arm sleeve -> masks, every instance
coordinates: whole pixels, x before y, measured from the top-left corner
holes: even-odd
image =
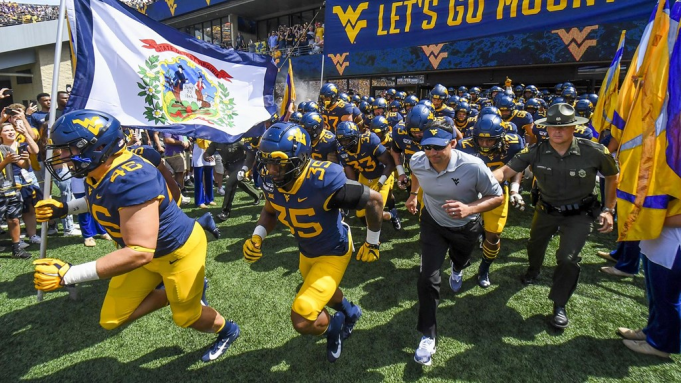
[[[340,208],[347,209],[361,209],[366,205],[369,200],[370,193],[370,189],[366,186],[351,180],[347,180],[345,184],[338,190],[334,194],[331,198],[327,206],[328,209]]]

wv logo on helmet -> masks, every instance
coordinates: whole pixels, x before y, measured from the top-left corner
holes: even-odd
[[[96,136],[99,134],[100,129],[103,125],[103,122],[97,117],[93,117],[92,119],[88,118],[84,120],[76,119],[73,120],[73,123],[81,126],[85,128],[89,131]]]
[[[362,29],[367,27],[367,20],[358,20],[364,10],[368,9],[369,3],[365,2],[358,5],[357,8],[353,10],[352,6],[348,6],[345,11],[341,6],[333,6],[333,13],[338,15],[341,23],[344,27],[345,31],[350,42],[354,44],[358,34]]]

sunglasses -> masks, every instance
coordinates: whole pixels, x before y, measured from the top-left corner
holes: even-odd
[[[424,145],[423,147],[424,151],[431,150],[437,151],[441,151],[445,149],[448,146],[430,145]]]

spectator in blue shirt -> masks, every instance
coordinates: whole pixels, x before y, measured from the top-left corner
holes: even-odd
[[[36,98],[38,103],[41,109],[32,113],[28,120],[32,127],[39,130],[45,121],[48,115],[51,104],[51,96],[46,93],[39,93]]]
[[[278,36],[276,32],[277,31],[273,31],[268,39],[268,45],[271,51],[272,50],[276,50],[278,47]]]

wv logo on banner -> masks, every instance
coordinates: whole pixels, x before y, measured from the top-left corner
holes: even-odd
[[[598,25],[595,26],[589,26],[580,31],[578,28],[571,28],[569,32],[564,29],[551,31],[553,34],[557,34],[568,48],[575,60],[580,62],[580,60],[588,48],[597,46],[597,40],[593,39],[586,39],[591,32],[598,29]]]
[[[421,48],[435,70],[439,67],[440,64],[443,59],[448,57],[448,52],[440,52],[445,44],[443,42],[442,44],[421,46]]]
[[[269,56],[226,50],[183,34],[172,28],[157,22],[114,0],[70,0],[67,8],[76,59],[76,70],[73,89],[66,110],[93,109],[109,113],[118,119],[122,125],[161,131],[226,143],[235,142],[253,126],[269,118],[275,111],[273,93],[277,69]]]
[[[344,28],[348,38],[352,44],[354,44],[357,36],[362,29],[367,27],[367,21],[365,20],[358,21],[361,14],[364,10],[368,9],[368,3],[360,3],[354,11],[350,4],[345,10],[340,6],[333,6],[333,13],[338,15],[340,21]]]
[[[345,53],[341,54],[329,54],[328,56],[332,61],[336,68],[340,76],[341,75],[342,76],[345,70],[349,65],[349,64],[350,63],[345,61],[349,54],[350,53]]]

